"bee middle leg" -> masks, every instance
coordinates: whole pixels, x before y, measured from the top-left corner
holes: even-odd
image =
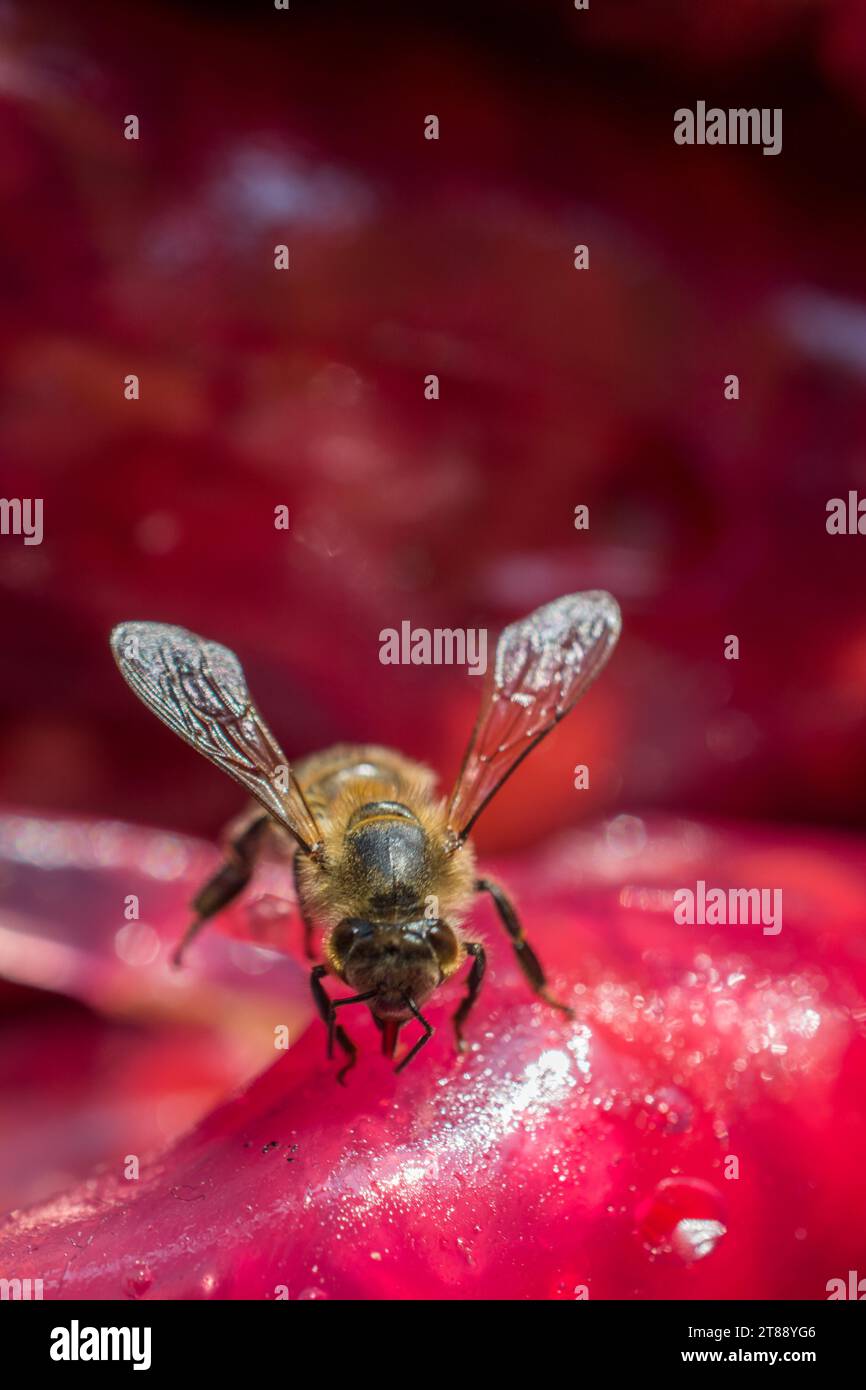
[[[574,1017],[574,1010],[568,1005],[556,999],[549,990],[543,968],[537,956],[525,936],[524,930],[513,905],[501,886],[492,880],[481,878],[475,882],[475,891],[490,893],[500,919],[509,935],[519,965],[524,976],[534,993],[546,1003],[569,1017]]]
[[[467,992],[453,1016],[452,1023],[454,1029],[457,1050],[462,1053],[467,1049],[462,1030],[464,1023],[478,996],[486,967],[486,956],[483,946],[479,943],[469,942],[465,947],[467,954],[474,959],[467,981]]]
[[[198,892],[191,905],[195,915],[173,953],[172,963],[179,967],[186,949],[208,920],[228,905],[249,882],[264,840],[265,833],[270,823],[270,818],[265,812],[249,822],[229,841],[226,861]]]

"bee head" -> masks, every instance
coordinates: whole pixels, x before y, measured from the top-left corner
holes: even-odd
[[[444,920],[424,918],[400,924],[375,923],[355,918],[345,918],[333,931],[328,942],[328,953],[334,966],[345,981],[360,993],[376,992],[370,1003],[371,1012],[380,1020],[406,1020],[412,1013],[408,1000],[420,1007],[455,966],[459,957],[460,947],[454,932]]]

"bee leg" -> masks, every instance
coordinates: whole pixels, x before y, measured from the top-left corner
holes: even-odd
[[[333,1045],[335,1039],[347,1056],[347,1060],[337,1073],[337,1081],[344,1085],[346,1073],[354,1067],[357,1057],[357,1048],[347,1034],[342,1026],[336,1023],[336,1006],[340,1004],[359,1001],[355,1000],[332,1001],[325,990],[321,979],[327,972],[327,966],[319,964],[313,967],[311,974],[311,986],[313,997],[321,1017],[328,1029],[328,1044],[327,1055],[330,1060],[333,1055]],[[363,999],[373,996],[364,994]]]
[[[395,1068],[395,1073],[400,1073],[413,1059],[434,1034],[435,1030],[424,1017],[412,999],[407,996],[405,1001],[413,1015],[419,1022],[425,1030],[421,1037],[415,1043],[407,1054]]]
[[[474,959],[467,981],[467,993],[453,1016],[453,1024],[458,1052],[465,1052],[466,1046],[462,1032],[462,1027],[478,996],[486,967],[486,956],[483,945],[477,943],[466,943],[466,953]]]
[[[293,874],[296,898],[304,929],[304,952],[307,959],[313,962],[316,958],[313,943],[315,924],[308,912],[302,896],[300,881],[299,864],[303,851],[299,848],[295,853],[293,859]]]
[[[491,880],[482,878],[475,881],[476,892],[487,892],[491,895],[499,916],[511,939],[512,946],[523,974],[534,993],[552,1007],[570,1017],[574,1017],[574,1010],[554,997],[549,990],[542,966],[526,937],[513,905],[499,884]]]
[[[173,953],[172,964],[179,968],[186,949],[208,920],[228,905],[242,890],[250,880],[270,818],[266,813],[257,817],[229,842],[227,860],[198,892],[191,905],[195,915]]]
[[[354,996],[341,998],[329,1001],[330,1010],[329,1025],[329,1056],[332,1055],[334,1033],[338,1031],[336,1021],[336,1010],[341,1007],[368,1001],[376,997],[378,990],[372,990]]]

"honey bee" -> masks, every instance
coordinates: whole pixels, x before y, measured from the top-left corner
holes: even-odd
[[[383,1053],[393,1059],[401,1027],[414,1018],[422,1032],[395,1069],[403,1070],[435,1032],[421,1010],[436,989],[469,962],[465,993],[452,1019],[458,1051],[464,1050],[463,1027],[481,987],[487,961],[482,943],[467,938],[463,925],[475,894],[489,893],[526,980],[535,994],[566,1016],[573,1012],[550,992],[542,966],[503,887],[476,873],[474,852],[468,838],[479,816],[516,767],[571,709],[605,665],[619,637],[621,622],[618,604],[603,590],[563,596],[504,629],[498,641],[475,726],[449,801],[436,797],[435,777],[427,768],[383,747],[340,745],[290,765],[252,702],[239,661],[229,649],[175,626],[146,622],[122,622],[111,634],[112,650],[124,679],[151,710],[182,738],[235,779],[255,798],[254,807],[231,827],[225,861],[192,901],[193,918],[174,954],[175,965],[199,930],[243,890],[266,849],[291,859],[314,1000],[328,1031],[328,1057],[337,1043],[346,1058],[337,1075],[343,1082],[358,1052],[337,1014],[345,1007],[366,1002],[381,1033]],[[351,995],[331,999],[323,983],[329,975],[351,988]],[[314,948],[321,931],[321,960]]]

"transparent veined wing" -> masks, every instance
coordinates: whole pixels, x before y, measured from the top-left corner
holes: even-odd
[[[136,694],[173,731],[246,788],[277,821],[289,830],[305,851],[313,850],[322,837],[286,758],[251,699],[239,660],[228,648],[175,626],[149,622],[129,622],[118,625],[111,634],[111,647],[120,672]]]
[[[527,754],[574,706],[605,665],[621,633],[621,616],[617,602],[605,591],[592,591],[561,597],[506,628],[498,639],[493,666],[488,672],[480,711],[449,805],[449,827],[462,840],[499,788]]]

